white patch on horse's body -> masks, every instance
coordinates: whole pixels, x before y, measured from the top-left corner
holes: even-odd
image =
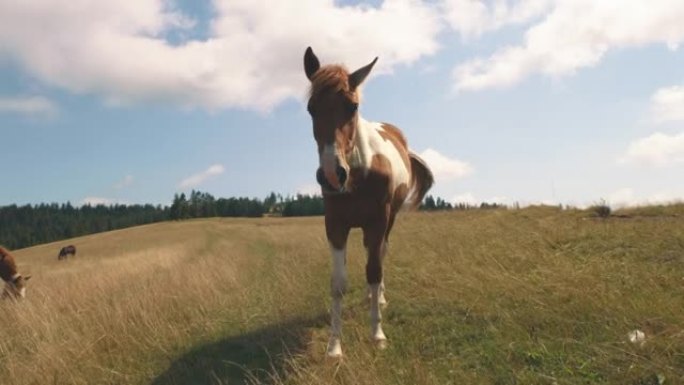
[[[392,170],[392,192],[401,184],[409,185],[410,178],[409,171],[406,166],[401,154],[392,141],[386,140],[380,133],[385,131],[381,123],[375,122],[368,122],[359,115],[358,122],[356,139],[354,148],[348,161],[350,168],[361,167],[366,175],[370,171],[373,156],[378,155],[382,155],[389,160]]]
[[[341,322],[342,300],[347,288],[346,263],[346,249],[336,249],[331,246],[331,250],[333,258],[331,285],[332,306],[331,313],[331,334],[327,352],[328,356],[333,357],[339,357],[342,355],[341,344]]]

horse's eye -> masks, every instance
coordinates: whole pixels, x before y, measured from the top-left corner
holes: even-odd
[[[358,109],[359,104],[356,102],[349,102],[347,105],[347,106],[349,113],[355,113]]]

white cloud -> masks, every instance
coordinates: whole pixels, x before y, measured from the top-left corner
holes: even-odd
[[[657,90],[651,98],[651,110],[654,120],[659,123],[662,123],[670,121],[684,121],[684,86],[672,86]]]
[[[508,25],[521,24],[541,15],[547,11],[553,2],[552,0],[521,0],[517,1],[499,0],[490,3],[480,0],[443,0],[444,17],[452,28],[460,33],[463,38],[477,37],[486,32],[499,29]]]
[[[110,198],[100,197],[86,197],[81,201],[81,205],[89,205],[93,206],[102,205],[108,206],[118,204],[124,204],[122,205],[128,204],[128,202]]]
[[[123,179],[117,182],[114,186],[115,189],[122,189],[129,186],[133,183],[134,179],[135,178],[131,175],[126,175]]]
[[[640,206],[662,204],[667,204],[675,202],[681,202],[684,198],[684,194],[678,194],[673,191],[664,191],[653,193],[647,196],[639,196],[631,187],[625,187],[617,190],[610,194],[605,202],[613,208],[617,208],[635,206]]]
[[[316,195],[321,195],[321,189],[320,185],[316,184],[307,184],[299,186],[296,190],[296,194],[309,195],[311,196]]]
[[[452,197],[450,201],[453,204],[457,204],[464,203],[468,205],[474,206],[478,206],[484,202],[488,203],[507,204],[511,204],[511,199],[507,197],[503,196],[494,196],[489,198],[483,199],[477,198],[470,192],[465,192],[467,193],[458,194]]]
[[[108,102],[123,104],[149,100],[175,103],[191,107],[219,108],[234,107],[268,109],[287,98],[304,96],[307,83],[302,67],[304,49],[311,44],[324,63],[345,62],[352,68],[366,64],[376,56],[380,57],[377,72],[390,72],[396,65],[409,64],[438,50],[436,38],[441,26],[440,17],[435,8],[417,0],[386,0],[377,8],[366,5],[342,6],[331,0],[294,0],[273,2],[221,0],[213,0],[214,16],[210,23],[209,37],[204,40],[187,40],[175,45],[165,39],[170,31],[189,31],[196,23],[180,12],[169,7],[169,2],[162,0],[93,1],[77,0],[68,2],[7,0],[0,2],[0,55],[8,55],[20,64],[25,71],[48,84],[74,92],[102,95]]]
[[[432,148],[429,148],[418,155],[427,163],[434,175],[436,182],[441,182],[458,179],[470,175],[473,171],[473,169],[469,163],[453,158],[448,158]]]
[[[609,50],[644,46],[649,44],[662,43],[675,50],[684,39],[684,0],[670,0],[647,1],[639,0],[573,0],[561,1],[555,0],[553,8],[544,19],[526,30],[523,44],[501,48],[489,57],[470,60],[456,67],[453,72],[456,90],[479,90],[513,85],[535,73],[554,76],[571,74],[579,69],[596,65]]]
[[[52,101],[44,97],[38,96],[32,96],[30,97],[0,97],[0,113],[6,112],[7,113],[14,113],[26,115],[51,115],[57,112],[57,107]]]
[[[480,203],[471,192],[466,192],[466,193],[458,194],[452,197],[451,202],[451,203],[456,204],[462,203],[470,205],[476,205]]]
[[[223,165],[219,164],[214,164],[207,169],[184,179],[179,183],[179,188],[186,188],[195,187],[201,184],[213,176],[219,175],[223,173],[225,169]]]
[[[628,206],[637,204],[637,201],[633,188],[624,187],[617,190],[608,195],[606,202],[609,205],[616,208]]]
[[[633,141],[629,146],[625,155],[618,160],[619,163],[628,163],[641,164],[653,166],[666,166],[675,164],[684,163],[684,132],[674,135],[670,135],[658,132],[646,137]]]

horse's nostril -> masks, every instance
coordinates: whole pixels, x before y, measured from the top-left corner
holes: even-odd
[[[337,165],[336,172],[340,185],[344,185],[345,182],[347,178],[347,174],[346,170],[342,167]]]

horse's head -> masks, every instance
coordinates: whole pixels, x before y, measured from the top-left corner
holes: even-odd
[[[26,293],[26,283],[32,276],[25,276],[18,275],[5,283],[5,287],[3,293],[3,298],[9,297],[15,299],[24,298]]]
[[[329,65],[321,67],[318,59],[309,46],[306,51],[304,57],[304,67],[306,75],[311,82],[310,95],[307,108],[312,118],[314,136],[317,143],[320,162],[320,167],[317,174],[317,180],[325,190],[340,192],[347,191],[349,186],[349,166],[348,159],[354,147],[354,140],[357,132],[358,120],[358,109],[360,98],[358,88],[368,75],[376,62],[377,57],[369,64],[351,73],[341,66],[337,65]]]

